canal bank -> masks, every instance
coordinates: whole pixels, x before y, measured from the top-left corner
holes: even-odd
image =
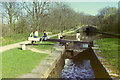
[[[95,41],[93,42],[95,43],[93,48],[92,46],[92,48],[94,51],[96,55],[102,64],[108,72],[111,77],[114,78],[120,79],[119,68],[119,63],[118,65],[119,59],[118,60],[119,54],[118,55],[119,52],[118,47],[119,49],[118,39],[114,38],[105,38],[107,39],[103,39]]]

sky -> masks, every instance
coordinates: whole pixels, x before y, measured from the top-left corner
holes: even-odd
[[[80,12],[84,12],[84,13],[93,15],[97,15],[99,11],[100,10],[105,7],[114,7],[118,8],[118,2],[70,2],[66,3],[69,4],[75,11]]]
[[[50,0],[48,1],[57,2],[116,2],[120,1],[120,0]],[[26,2],[39,1],[47,1],[45,0],[0,0],[0,2],[24,2],[22,1]]]

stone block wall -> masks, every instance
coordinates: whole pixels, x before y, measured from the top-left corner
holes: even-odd
[[[61,75],[63,67],[64,69],[65,61],[65,48],[60,46],[58,47],[56,47],[56,49],[54,53],[55,54],[54,58],[56,58],[56,61],[53,67],[53,68],[50,73],[48,77],[47,78],[47,79],[52,78],[59,78]]]

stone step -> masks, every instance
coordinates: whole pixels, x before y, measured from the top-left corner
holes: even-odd
[[[94,50],[95,53],[99,52],[98,53],[102,51],[100,50]]]
[[[32,80],[32,78],[35,78],[35,80],[39,80],[39,78],[41,78],[42,75],[41,74],[32,74],[32,73],[29,73],[22,76],[21,77],[18,77],[20,78],[23,79],[23,78],[28,78],[29,80]],[[12,80],[18,80],[18,78]],[[31,79],[30,78],[31,78]],[[38,79],[37,78],[38,78]]]
[[[97,50],[99,50],[99,47],[92,47],[92,49]]]
[[[97,57],[100,59],[105,59],[102,57]]]
[[[95,47],[99,47],[101,45],[95,44],[94,45]]]

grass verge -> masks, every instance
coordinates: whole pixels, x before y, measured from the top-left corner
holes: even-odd
[[[110,63],[114,66],[118,68],[118,61],[120,61],[120,59],[118,59],[119,55],[118,53],[120,53],[119,48],[120,47],[119,43],[118,43],[120,39],[114,38],[105,38],[107,39],[103,39],[95,42],[95,43],[100,45],[100,47],[101,53],[99,54],[101,54],[108,60],[109,60]]]
[[[47,50],[52,51],[55,49],[53,48],[55,43],[53,42],[43,42],[45,41],[41,42],[43,43],[38,42],[34,43],[39,45],[31,46],[33,47],[43,51]]]
[[[58,39],[58,34],[57,36],[51,37],[49,38],[52,39]]]
[[[42,51],[47,50],[53,51],[54,50],[53,46],[54,48],[54,44],[60,43],[58,42],[54,42],[42,41],[42,43],[38,42],[34,43],[39,45],[32,46],[35,48],[36,48],[40,50],[44,50]],[[57,39],[59,37],[57,36],[53,36],[55,37],[51,37],[50,39]]]
[[[48,54],[37,53],[27,50],[22,50],[18,48],[14,48],[16,49],[13,49],[6,51],[2,53],[2,78],[14,78],[22,75],[24,74],[29,73],[33,70],[32,69],[36,68],[34,67],[39,64],[41,60],[43,60],[46,56],[47,58]]]

